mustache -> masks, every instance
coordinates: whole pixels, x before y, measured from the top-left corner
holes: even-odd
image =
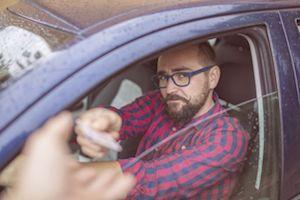
[[[185,98],[175,94],[171,95],[173,94],[168,94],[164,100],[165,100],[165,102],[169,101],[170,100],[180,100],[186,102],[184,103],[189,103],[189,100]]]

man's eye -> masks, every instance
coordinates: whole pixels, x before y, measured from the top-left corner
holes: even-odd
[[[187,74],[183,73],[177,73],[175,76],[176,79],[183,79],[187,78]]]
[[[161,75],[157,77],[159,78],[158,79],[162,81],[167,80],[167,76],[165,75]]]

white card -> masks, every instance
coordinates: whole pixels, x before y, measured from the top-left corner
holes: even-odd
[[[82,131],[84,135],[92,141],[104,147],[118,152],[122,151],[122,148],[119,143],[115,141],[111,135],[103,132],[95,131],[87,125],[83,123],[77,121],[76,123]]]

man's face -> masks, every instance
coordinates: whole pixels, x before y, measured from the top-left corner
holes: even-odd
[[[168,80],[167,87],[160,89],[166,105],[166,111],[175,122],[179,122],[181,121],[185,122],[191,120],[200,110],[203,107],[207,100],[211,91],[208,79],[207,73],[202,73],[191,77],[190,84],[184,87],[177,86],[171,79]],[[165,53],[159,57],[157,69],[157,73],[162,74],[172,75],[176,72],[189,72],[194,71],[206,66],[201,65],[199,61],[198,46],[190,46],[183,49],[175,50]]]

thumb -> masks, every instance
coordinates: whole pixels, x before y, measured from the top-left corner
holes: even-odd
[[[55,140],[63,142],[67,142],[72,132],[73,124],[72,116],[70,112],[65,111],[58,114],[58,115],[48,120],[37,132],[38,134],[42,134],[46,136],[46,135],[50,137],[54,137]]]
[[[68,151],[67,142],[72,132],[73,121],[70,112],[61,112],[61,113],[54,117],[48,120],[41,128],[37,130],[31,135],[26,143],[23,153],[25,154],[29,154],[36,150],[37,149],[44,149],[49,147],[51,148],[56,147],[56,150],[60,149],[60,151],[66,152]]]

